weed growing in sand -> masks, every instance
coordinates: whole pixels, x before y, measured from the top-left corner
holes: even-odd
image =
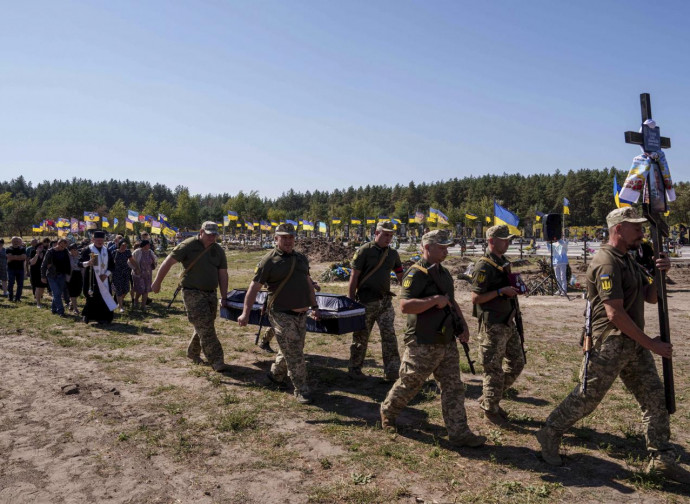
[[[258,425],[257,415],[253,413],[242,410],[237,410],[224,413],[217,419],[216,428],[221,432],[238,432],[256,428]]]

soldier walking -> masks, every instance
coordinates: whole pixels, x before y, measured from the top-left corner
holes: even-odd
[[[243,312],[238,319],[239,326],[246,326],[257,294],[263,285],[268,285],[267,313],[279,347],[275,361],[267,375],[272,382],[284,387],[287,376],[292,380],[295,398],[302,404],[311,404],[312,399],[308,385],[304,350],[307,312],[311,307],[314,318],[320,318],[313,283],[309,274],[309,263],[307,257],[294,250],[296,232],[292,223],[278,225],[275,233],[276,247],[262,258],[255,269],[255,275],[246,293]]]
[[[363,245],[356,251],[352,261],[352,271],[349,283],[349,297],[365,305],[366,328],[355,332],[350,349],[350,356],[348,376],[359,381],[365,377],[361,369],[366,355],[369,338],[375,322],[378,324],[381,337],[382,352],[385,379],[392,382],[398,378],[398,370],[400,366],[400,359],[394,325],[395,314],[392,303],[393,294],[390,290],[390,272],[394,272],[400,285],[402,283],[403,269],[398,252],[389,246],[393,237],[394,227],[393,222],[381,222],[377,224],[374,241]]]
[[[644,302],[655,304],[657,300],[657,288],[652,279],[628,252],[639,247],[644,235],[642,224],[647,219],[639,216],[633,207],[623,207],[608,213],[609,240],[594,257],[587,271],[587,295],[591,310],[591,329],[593,343],[586,372],[586,388],[578,384],[548,417],[543,428],[536,435],[541,446],[543,459],[549,464],[559,466],[563,463],[558,452],[562,436],[574,424],[594,411],[618,376],[634,396],[642,409],[646,443],[651,459],[647,470],[656,470],[670,479],[690,485],[690,474],[676,462],[677,454],[670,443],[670,420],[665,405],[664,387],[658,375],[652,353],[668,358],[672,356],[672,345],[661,341],[659,337],[652,338],[644,332]],[[665,272],[670,268],[670,259],[661,256],[654,265]],[[580,376],[581,383],[585,375],[584,366]]]
[[[479,404],[487,421],[499,425],[505,425],[508,420],[508,414],[499,406],[504,393],[516,380],[522,371],[525,363],[520,338],[514,319],[517,309],[514,299],[519,291],[511,285],[509,280],[510,264],[504,256],[513,237],[506,225],[498,225],[487,229],[488,246],[485,255],[477,261],[472,280],[472,292],[473,314],[478,320],[479,357],[484,369],[483,394]]]
[[[197,237],[189,238],[178,244],[162,263],[152,284],[152,291],[158,294],[163,280],[173,265],[181,261],[185,269],[181,279],[183,298],[189,322],[193,325],[194,331],[187,350],[187,357],[197,364],[202,363],[201,354],[202,350],[214,370],[218,372],[230,371],[230,366],[224,363],[224,353],[215,329],[215,321],[218,304],[216,290],[220,288],[220,305],[225,306],[228,286],[227,261],[224,250],[216,241],[219,226],[214,222],[208,221],[203,223]]]
[[[441,387],[442,414],[447,428],[450,442],[457,446],[479,447],[485,443],[486,437],[474,434],[469,428],[464,404],[465,387],[461,379],[459,364],[459,354],[455,337],[455,328],[448,310],[455,309],[464,326],[464,331],[457,337],[463,342],[469,341],[469,331],[461,311],[455,300],[453,279],[451,275],[441,264],[448,254],[448,248],[453,242],[449,239],[447,231],[437,230],[425,234],[422,238],[422,258],[408,270],[404,276],[402,298],[400,304],[402,313],[408,315],[405,336],[405,350],[397,379],[381,406],[380,410],[382,429],[394,429],[397,416],[413,397],[418,393],[426,379],[432,374]]]

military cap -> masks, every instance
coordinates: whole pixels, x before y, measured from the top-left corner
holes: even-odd
[[[509,229],[507,225],[496,225],[489,228],[486,233],[487,238],[511,239],[515,237],[516,235],[510,233]]]
[[[94,231],[93,236],[95,238],[105,238],[106,234],[104,231],[98,230],[96,231]]]
[[[444,246],[449,246],[453,244],[453,241],[450,239],[448,231],[444,230],[435,230],[427,233],[422,236],[422,245],[424,246],[428,244],[436,244]]]
[[[390,221],[385,221],[381,222],[378,222],[376,227],[376,231],[385,232],[394,232],[394,224]]]
[[[606,220],[608,228],[610,228],[622,222],[641,223],[648,221],[645,217],[641,217],[633,207],[621,207],[623,208],[618,208],[612,211],[607,215]]]
[[[295,236],[296,234],[295,228],[293,224],[289,223],[283,223],[278,226],[275,231],[275,235],[277,236],[281,236],[290,235]]]
[[[218,226],[216,222],[211,221],[207,221],[202,224],[201,229],[205,234],[211,234],[215,235],[219,234]]]

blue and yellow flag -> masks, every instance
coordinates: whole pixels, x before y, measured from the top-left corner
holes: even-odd
[[[546,214],[542,213],[544,212],[536,211],[535,220],[535,222],[541,222],[542,217]]]
[[[440,210],[436,210],[438,224],[444,225],[448,225],[449,224],[449,220],[447,216],[442,212]]]
[[[227,213],[228,219],[231,221],[236,221],[238,220],[238,216],[237,212],[229,210]]]
[[[367,217],[366,219],[366,223],[367,225],[374,224],[376,223],[376,219],[372,217],[372,218]]]
[[[332,218],[331,221],[332,224],[335,225],[341,224],[341,222],[342,222],[340,218]]]
[[[314,223],[306,220],[303,220],[302,223],[303,230],[308,231],[314,231]]]
[[[566,215],[570,215],[569,206],[569,201],[567,198],[563,198],[563,214]]]
[[[469,220],[475,220],[478,218],[477,215],[468,212],[468,213],[465,214],[465,218]]]
[[[485,220],[486,224],[491,224],[492,220],[490,216],[485,216]]]
[[[300,224],[297,221],[288,219],[286,221],[287,224],[291,224],[296,227]]]
[[[355,218],[351,218],[351,224],[354,225],[361,225],[362,222],[361,219]]]
[[[517,215],[496,203],[494,201],[494,225],[507,225],[511,234],[520,235],[521,234],[517,227],[519,224],[519,219]]]
[[[136,211],[132,210],[128,210],[128,214],[127,216],[130,221],[134,222],[138,221],[139,217],[139,213]]]
[[[428,222],[433,222],[433,223],[437,222],[438,218],[438,210],[431,207],[430,206],[429,211]]]
[[[100,219],[99,215],[95,212],[90,212],[84,211],[84,221],[87,222],[98,222]]]
[[[33,233],[39,233],[43,232],[43,229],[42,225],[38,224],[40,225],[33,225],[32,230]]]
[[[102,219],[102,228],[109,228],[110,226],[110,224],[107,218],[107,217],[104,216]]]
[[[318,228],[319,232],[324,233],[328,232],[327,231],[327,226],[326,222],[320,221],[318,223]]]
[[[119,224],[119,220],[117,218],[113,218],[113,227],[114,229],[117,228],[118,224]]]
[[[622,188],[617,181],[617,177],[614,176],[613,181],[613,193],[615,202],[618,208],[625,207],[631,207],[631,202],[625,200],[621,200],[619,196],[620,192]]]

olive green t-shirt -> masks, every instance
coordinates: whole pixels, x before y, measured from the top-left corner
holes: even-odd
[[[475,269],[473,275],[471,291],[480,294],[497,290],[511,285],[508,276],[509,262],[504,258],[499,258],[495,255],[487,251],[487,253],[483,256],[504,269],[502,271],[488,262],[480,259],[475,265]],[[497,297],[483,304],[475,304],[473,308],[473,315],[486,324],[507,323],[512,312],[513,307],[509,297]]]
[[[185,288],[197,289],[207,291],[214,291],[218,286],[218,270],[223,269],[227,270],[227,259],[224,251],[218,243],[212,243],[209,249],[193,266],[186,274],[182,280],[182,286]],[[176,246],[170,255],[175,260],[182,263],[185,269],[206,249],[203,244],[196,236],[185,240]]]
[[[407,270],[403,279],[401,299],[419,299],[445,293],[454,302],[454,285],[452,275],[440,263],[433,265],[422,259]],[[447,344],[455,338],[451,331],[442,331],[442,324],[447,318],[447,311],[433,307],[421,314],[407,314],[405,334],[406,340],[410,337],[414,337],[417,332],[418,317],[423,317],[424,324],[438,330],[434,343]],[[430,272],[430,268],[438,268],[438,274],[444,293],[439,289]]]
[[[311,303],[309,279],[309,263],[307,257],[298,252],[286,253],[276,247],[262,258],[255,269],[253,281],[267,285],[269,292],[268,302],[272,304],[272,309],[279,311],[299,309],[309,307]],[[296,260],[294,271],[287,282],[279,293],[277,299],[272,302],[273,294],[289,273],[292,259]]]
[[[378,300],[382,298],[390,292],[390,271],[402,272],[402,264],[398,252],[390,247],[382,248],[376,245],[374,241],[363,245],[356,251],[353,257],[352,264],[353,269],[361,271],[360,282],[357,290],[357,297],[360,302],[365,303]],[[362,284],[361,280],[372,270],[377,266],[386,250],[388,250],[386,258],[381,266]]]
[[[623,334],[608,319],[603,301],[622,298],[625,311],[640,329],[644,330],[644,287],[650,283],[650,278],[630,254],[622,252],[610,245],[604,244],[594,256],[586,274],[587,284],[587,296],[591,303],[592,335],[595,339],[605,333],[618,335]]]

